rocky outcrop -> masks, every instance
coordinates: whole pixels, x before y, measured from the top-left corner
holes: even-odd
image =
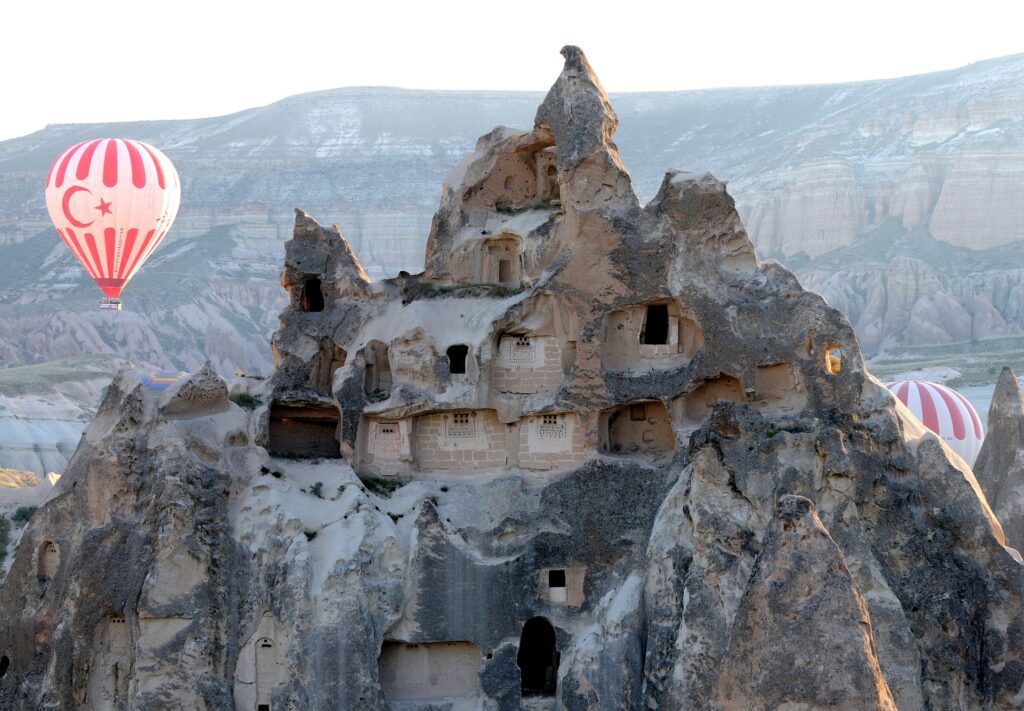
[[[51,500],[32,517],[0,594],[0,656],[8,659],[0,703],[12,708],[502,708],[815,708],[1014,708],[1024,690],[1021,559],[1010,549],[970,470],[906,412],[867,371],[851,323],[777,262],[759,262],[726,185],[709,174],[670,170],[647,205],[640,203],[613,139],[617,120],[602,86],[578,47],[565,47],[562,71],[528,131],[499,128],[485,135],[446,181],[427,241],[425,273],[371,281],[342,234],[298,212],[280,280],[289,298],[274,339],[275,375],[231,396],[210,367],[158,395],[141,388],[137,372],[120,372]]]
[[[1010,368],[1004,367],[998,379],[988,415],[988,430],[974,467],[976,477],[991,507],[1002,525],[1008,545],[1024,551],[1024,399],[1018,379]]]
[[[896,706],[875,654],[870,616],[839,549],[821,523],[810,499],[786,494],[781,500],[730,631],[729,646],[718,680],[717,705],[725,708],[774,709],[789,705],[816,708],[881,709],[895,711]]]

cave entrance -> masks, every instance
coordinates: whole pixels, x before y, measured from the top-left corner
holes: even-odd
[[[669,330],[669,321],[668,304],[649,304],[646,308],[646,313],[640,339],[642,344],[649,345],[663,345],[668,344]]]
[[[561,654],[557,651],[555,631],[550,622],[540,616],[527,621],[523,628],[517,658],[517,664],[521,671],[521,690],[523,696],[552,696],[556,693],[558,667]]]
[[[272,403],[270,414],[268,451],[273,456],[308,458],[316,457],[337,458],[341,456],[339,443],[336,435],[341,416],[336,407],[312,403],[304,404],[294,404]]]
[[[324,300],[320,278],[313,277],[307,280],[303,285],[301,293],[301,310],[304,312],[322,312],[324,309]]]
[[[10,665],[10,660],[8,656],[4,655],[5,656],[0,656],[0,680],[6,675]]]
[[[466,363],[469,349],[467,345],[461,344],[451,345],[447,350],[447,354],[449,365],[449,370],[450,374],[466,374]]]

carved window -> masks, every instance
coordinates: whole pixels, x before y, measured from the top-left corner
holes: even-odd
[[[566,571],[563,569],[553,569],[548,571],[548,582],[549,588],[566,588]]]
[[[836,375],[840,373],[842,369],[842,350],[837,346],[831,345],[827,347],[825,359],[827,372],[832,375]]]
[[[508,353],[509,365],[532,365],[534,362],[534,345],[530,338],[526,336],[516,336],[512,343]]]
[[[631,421],[642,421],[646,420],[646,406],[643,404],[637,404],[633,405],[630,405],[630,417]]]
[[[565,439],[567,435],[567,430],[565,420],[563,416],[556,414],[547,414],[541,416],[540,421],[537,426],[537,436],[542,439]]]
[[[474,414],[466,412],[464,413],[454,413],[445,417],[445,436],[449,438],[460,439],[468,439],[476,436],[476,419]]]

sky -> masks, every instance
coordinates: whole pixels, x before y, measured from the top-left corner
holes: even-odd
[[[348,86],[384,85],[426,89],[480,89],[547,90],[562,66],[558,51],[565,43],[581,45],[608,92],[839,82],[895,77],[957,67],[982,59],[1024,52],[1024,5],[1019,0],[962,2],[903,0],[844,2],[836,0],[703,0],[536,2],[409,2],[330,0],[249,1],[225,0],[93,0],[9,0],[3,10],[5,32],[0,47],[0,95],[9,98],[0,105],[0,140],[27,134],[48,124],[214,116],[262,105],[297,93]]]

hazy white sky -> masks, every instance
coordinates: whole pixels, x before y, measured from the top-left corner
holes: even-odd
[[[841,2],[837,0],[704,0],[535,2],[435,1],[399,3],[382,0],[287,0],[238,2],[234,0],[7,0],[3,12],[4,30],[0,45],[0,140],[22,135],[52,123],[195,117],[229,113],[307,91],[354,85],[388,85],[415,88],[547,90],[561,68],[560,46],[571,43],[582,46],[609,92],[846,81],[897,76],[951,68],[982,59],[1024,51],[1024,5],[1017,0],[960,2],[903,0]]]

